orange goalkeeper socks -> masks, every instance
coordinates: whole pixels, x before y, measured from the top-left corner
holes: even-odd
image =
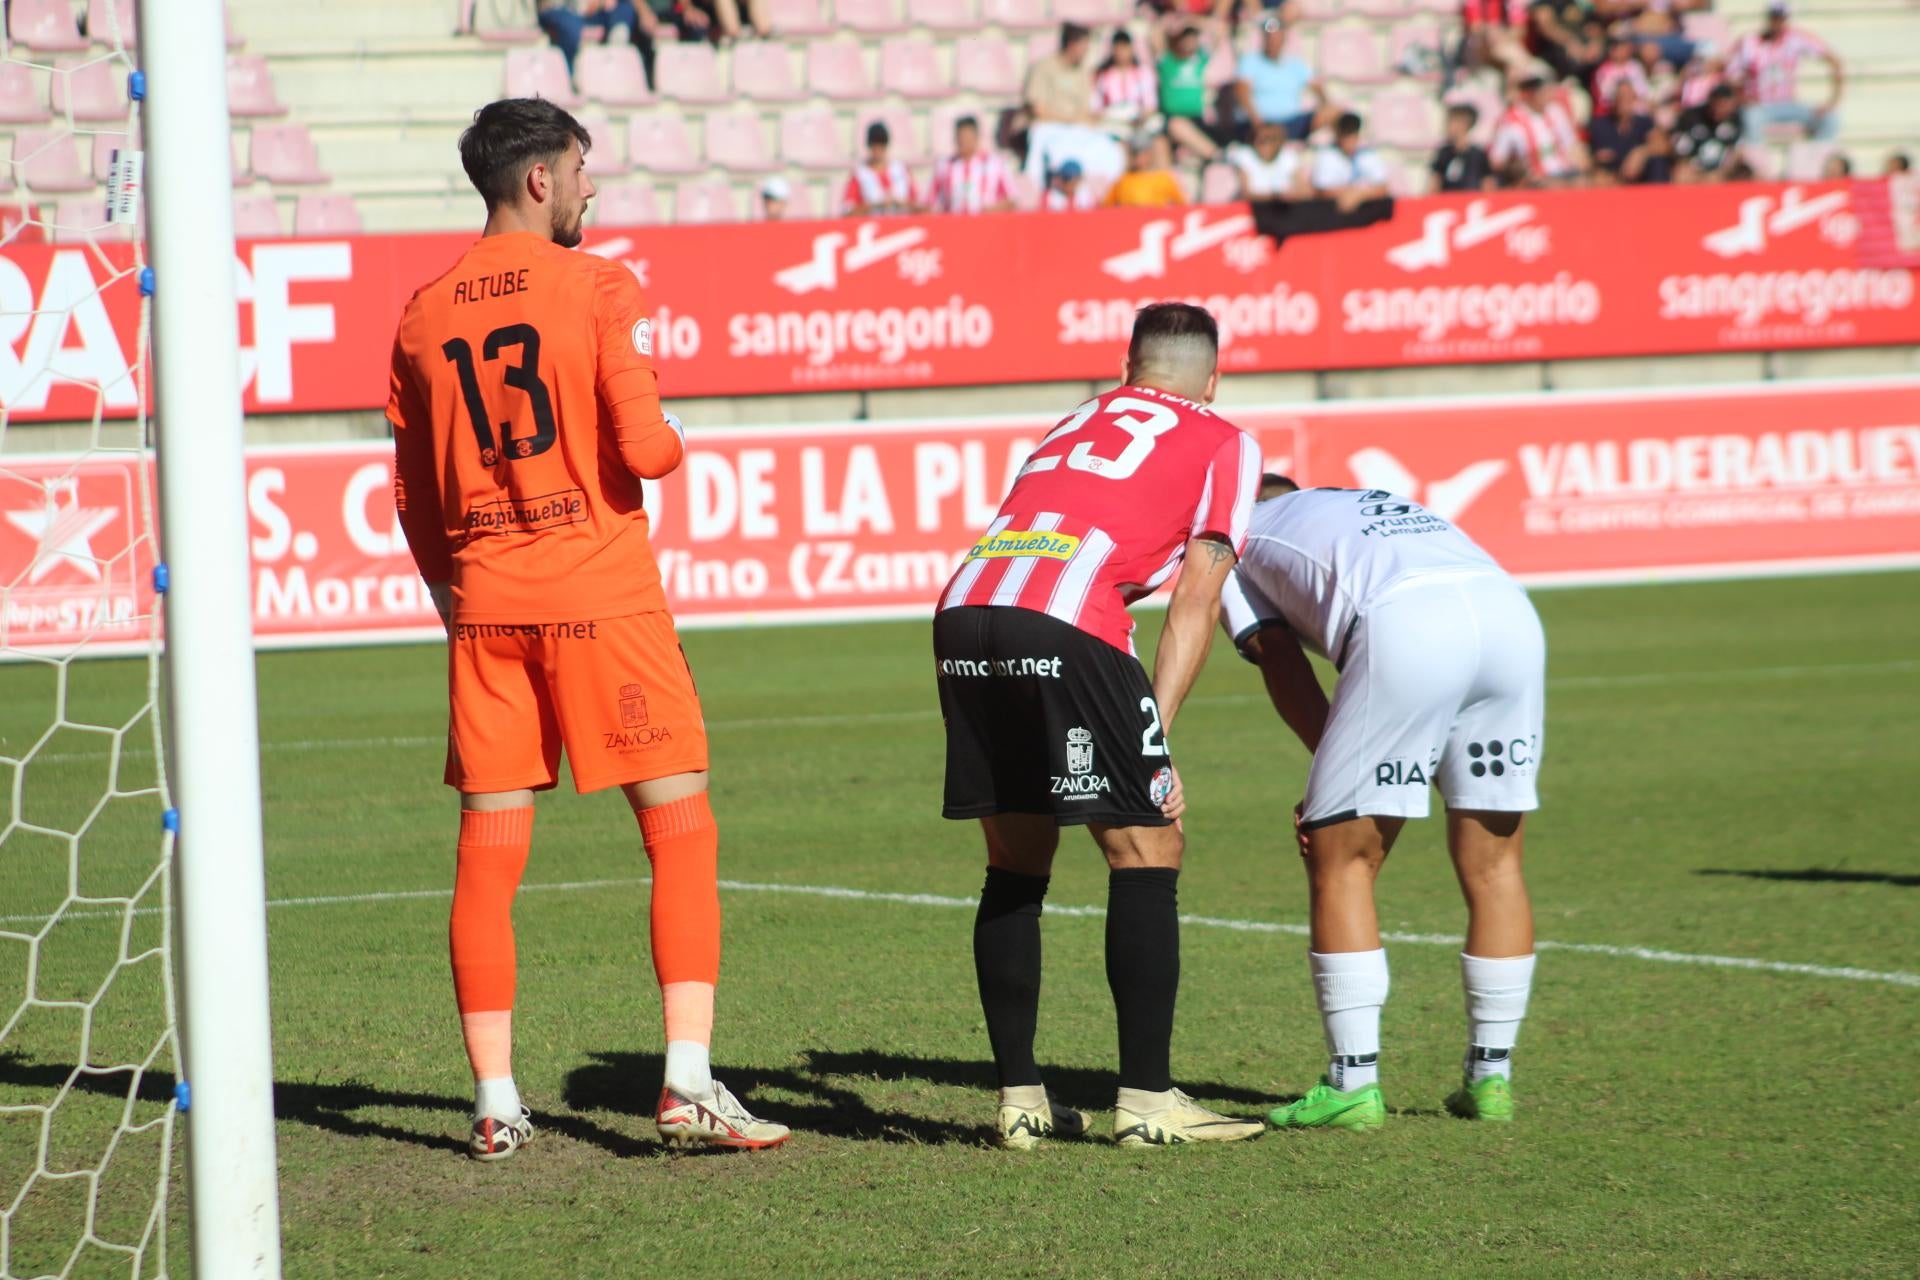
[[[637,817],[653,873],[650,919],[654,968],[663,990],[674,983],[717,984],[720,962],[720,909],[717,884],[718,831],[705,792],[638,811]]]
[[[516,960],[511,908],[528,860],[534,809],[528,807],[488,812],[462,810],[449,938],[455,990],[468,1052],[477,1080],[511,1076],[511,1012],[515,998]]]

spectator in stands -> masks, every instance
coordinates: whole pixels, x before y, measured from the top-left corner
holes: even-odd
[[[976,117],[968,115],[956,119],[954,126],[954,154],[940,161],[936,167],[932,189],[932,206],[936,212],[971,214],[1008,211],[1014,208],[1014,195],[1010,170],[998,153],[982,147],[980,126]]]
[[[1060,29],[1060,47],[1057,53],[1034,62],[1027,75],[1024,94],[1026,109],[1033,122],[1082,125],[1095,123],[1092,107],[1094,99],[1093,77],[1086,65],[1091,42],[1089,29],[1076,23],[1065,22]]]
[[[1706,11],[1712,7],[1713,0],[1611,0],[1604,7],[1605,15],[1626,27],[1638,43],[1654,43],[1658,48],[1658,56],[1675,67],[1685,67],[1699,52],[1697,44],[1685,34],[1682,20],[1684,13]]]
[[[1042,207],[1048,211],[1065,211],[1089,209],[1097,206],[1095,194],[1084,179],[1081,165],[1076,161],[1069,160],[1052,173],[1042,200]]]
[[[1911,173],[1912,169],[1911,159],[1904,151],[1895,151],[1888,154],[1884,161],[1883,172],[1884,177],[1904,176]]]
[[[1309,177],[1311,188],[1317,195],[1334,199],[1340,210],[1349,211],[1368,200],[1382,198],[1389,194],[1388,174],[1379,155],[1361,143],[1363,123],[1359,114],[1348,112],[1339,116],[1333,125],[1334,141],[1317,149]]]
[[[1687,64],[1681,76],[1677,102],[1682,111],[1705,105],[1712,90],[1725,81],[1725,59],[1718,57],[1696,57],[1691,63]]]
[[[615,28],[625,28],[630,43],[641,44],[641,21],[632,0],[538,0],[537,24],[561,51],[570,73],[589,30],[598,32],[598,43],[608,43]],[[651,52],[651,40],[642,52]]]
[[[1763,142],[1768,125],[1799,125],[1812,140],[1829,141],[1839,132],[1838,106],[1843,92],[1844,76],[1842,65],[1825,43],[1811,33],[1790,24],[1790,9],[1786,0],[1770,0],[1763,30],[1743,36],[1735,45],[1728,67],[1729,76],[1744,87],[1746,105],[1742,116],[1746,138],[1752,142]],[[1799,64],[1809,57],[1825,62],[1831,74],[1828,100],[1817,108],[1797,101],[1797,75]]]
[[[1587,159],[1573,115],[1562,98],[1547,96],[1545,68],[1537,66],[1521,74],[1507,108],[1496,127],[1489,158],[1500,179],[1508,186],[1563,186],[1576,184],[1587,170]]]
[[[1595,179],[1605,182],[1633,183],[1659,183],[1672,181],[1671,145],[1650,145],[1658,128],[1639,89],[1631,79],[1623,78],[1615,83],[1615,98],[1607,115],[1596,114],[1590,125],[1588,142]]]
[[[1578,0],[1532,0],[1527,11],[1526,44],[1533,57],[1544,62],[1560,78],[1586,82],[1605,55],[1604,25],[1591,17]]]
[[[728,45],[738,39],[742,33],[740,0],[676,0],[674,20],[684,38],[707,40],[720,45]],[[757,36],[765,37],[772,32],[766,9],[766,0],[745,0],[751,27]],[[659,5],[662,0],[649,0],[651,4]]]
[[[1850,179],[1853,175],[1853,167],[1850,159],[1843,151],[1835,150],[1827,155],[1822,167],[1821,178],[1829,181]]]
[[[774,176],[764,182],[759,190],[761,221],[781,221],[785,219],[791,199],[791,186],[784,177]]]
[[[1675,176],[1679,181],[1692,182],[1736,180],[1750,176],[1750,170],[1740,153],[1743,126],[1740,117],[1737,91],[1730,85],[1721,85],[1712,90],[1705,105],[1683,113],[1678,122],[1674,138],[1674,150],[1678,161]]]
[[[1129,170],[1117,180],[1107,194],[1105,204],[1110,207],[1163,207],[1187,204],[1186,194],[1172,170],[1171,146],[1165,134],[1137,136],[1132,145]]]
[[[1470,71],[1489,66],[1500,68],[1504,74],[1516,71],[1530,59],[1525,42],[1528,26],[1528,0],[1462,0],[1463,33],[1457,60]]]
[[[1299,148],[1290,145],[1287,127],[1277,122],[1265,122],[1256,127],[1252,144],[1235,143],[1227,148],[1226,159],[1236,172],[1239,182],[1238,198],[1245,200],[1285,198],[1292,199],[1304,198],[1312,194],[1308,170]]]
[[[1207,160],[1220,159],[1222,145],[1233,139],[1233,129],[1212,125],[1207,120],[1209,92],[1205,82],[1206,68],[1213,54],[1205,47],[1200,27],[1190,24],[1177,29],[1168,50],[1161,56],[1157,67],[1161,110],[1166,119],[1166,133],[1171,140]]]
[[[1646,99],[1657,104],[1670,103],[1678,98],[1682,78],[1676,68],[1661,55],[1659,46],[1652,42],[1643,42],[1638,47],[1638,58],[1645,74],[1647,82]]]
[[[1260,21],[1261,45],[1242,54],[1237,64],[1234,91],[1242,117],[1253,125],[1279,124],[1291,139],[1304,140],[1314,128],[1331,123],[1339,113],[1328,101],[1323,85],[1305,61],[1286,52],[1289,33],[1287,22],[1277,14],[1270,14]]]
[[[1108,56],[1093,78],[1096,108],[1105,126],[1117,136],[1128,137],[1141,130],[1158,131],[1162,124],[1159,115],[1159,86],[1154,68],[1141,61],[1132,36],[1123,27],[1113,34]]]
[[[890,157],[891,132],[884,123],[876,121],[869,125],[866,134],[867,157],[856,165],[845,187],[842,199],[843,213],[848,216],[874,216],[919,212],[924,208],[904,163]]]
[[[1590,86],[1593,105],[1593,115],[1596,120],[1612,111],[1618,85],[1623,82],[1633,82],[1638,100],[1645,102],[1651,98],[1651,83],[1645,67],[1639,58],[1636,42],[1623,31],[1610,40],[1606,58],[1595,70]]]
[[[1473,141],[1471,135],[1479,120],[1479,110],[1469,102],[1449,105],[1446,116],[1446,139],[1436,152],[1430,166],[1436,181],[1436,189],[1442,192],[1478,191],[1491,190],[1495,185],[1492,166],[1485,149]]]

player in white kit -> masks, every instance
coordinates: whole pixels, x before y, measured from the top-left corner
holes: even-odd
[[[1390,983],[1373,900],[1373,883],[1405,820],[1429,815],[1429,789],[1437,785],[1447,806],[1449,847],[1470,914],[1462,970],[1470,1028],[1462,1088],[1447,1099],[1450,1111],[1469,1118],[1504,1121],[1512,1118],[1511,1055],[1530,992],[1534,964],[1531,908],[1521,870],[1524,814],[1538,807],[1536,783],[1543,743],[1545,645],[1540,623],[1525,592],[1471,538],[1411,500],[1379,490],[1299,489],[1287,478],[1264,476],[1245,551],[1223,593],[1223,623],[1243,655],[1258,664],[1274,707],[1314,755],[1296,820],[1310,888],[1310,965],[1329,1046],[1329,1072],[1304,1097],[1269,1114],[1275,1127],[1376,1128],[1386,1115],[1378,1080],[1379,1021]],[[1330,658],[1339,673],[1330,704],[1302,648]]]

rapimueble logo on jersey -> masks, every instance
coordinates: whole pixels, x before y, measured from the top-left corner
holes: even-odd
[[[642,318],[635,322],[631,332],[632,343],[637,353],[650,359],[653,354],[652,329],[650,319]]]
[[[1100,794],[1110,794],[1111,790],[1108,778],[1095,772],[1095,748],[1091,731],[1083,727],[1075,727],[1068,730],[1066,737],[1066,776],[1052,776],[1052,794],[1072,800],[1091,799]]]

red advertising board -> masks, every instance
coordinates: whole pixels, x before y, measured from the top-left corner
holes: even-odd
[[[683,397],[1099,378],[1110,375],[1138,304],[1172,297],[1204,302],[1222,321],[1224,369],[1239,372],[1920,342],[1913,258],[1895,251],[1896,227],[1917,216],[1880,181],[1799,185],[1727,185],[1501,193],[1402,200],[1391,219],[1364,228],[1271,240],[1256,233],[1248,206],[787,223],[592,230],[585,249],[626,263],[656,305],[655,348],[667,394]],[[452,265],[471,236],[439,234],[242,243],[236,257],[247,403],[250,412],[364,410],[384,407],[390,341],[410,291]],[[0,249],[0,400],[13,422],[132,413],[139,291],[130,246],[10,245]]]
[[[1523,580],[1577,582],[1920,564],[1920,379],[1667,391],[1225,410],[1260,441],[1267,462],[1308,484],[1380,488],[1418,500],[1462,526]],[[686,464],[648,492],[656,552],[675,615],[687,626],[923,615],[1051,419],[1013,419],[796,428],[694,430]],[[441,634],[392,514],[390,446],[369,444],[255,449],[247,458],[255,623],[262,646],[434,638]],[[97,653],[144,647],[154,600],[139,463],[124,454],[83,459],[0,458],[0,654],[84,647]]]

